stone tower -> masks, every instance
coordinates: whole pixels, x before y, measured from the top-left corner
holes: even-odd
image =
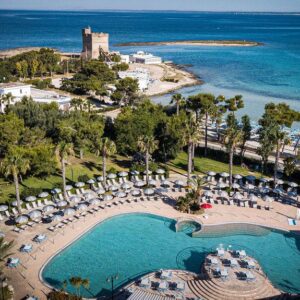
[[[102,51],[106,53],[109,53],[109,34],[103,33],[93,33],[90,27],[82,29],[82,33],[83,47],[81,55],[83,59],[98,59],[99,57],[100,51]]]

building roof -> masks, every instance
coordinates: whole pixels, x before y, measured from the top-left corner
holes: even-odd
[[[29,84],[18,82],[10,82],[8,83],[0,83],[0,89],[10,88],[25,87],[32,86]]]

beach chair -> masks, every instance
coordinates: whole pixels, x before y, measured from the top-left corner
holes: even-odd
[[[11,216],[8,211],[6,211],[4,212],[6,217],[11,218]]]
[[[18,216],[19,214],[16,208],[12,208],[12,212],[14,216]]]
[[[31,210],[32,208],[29,203],[26,203],[25,206],[27,210]]]

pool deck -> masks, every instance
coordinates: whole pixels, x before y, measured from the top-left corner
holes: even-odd
[[[126,213],[149,213],[174,219],[186,217],[194,219],[206,225],[220,224],[236,222],[240,222],[256,224],[283,230],[290,231],[300,232],[300,222],[295,226],[289,226],[286,218],[295,218],[296,214],[296,207],[280,203],[274,202],[270,211],[254,209],[254,208],[231,206],[219,204],[206,211],[206,215],[199,216],[182,213],[174,209],[175,200],[173,199],[181,194],[169,192],[166,196],[169,196],[170,200],[166,202],[161,200],[155,201],[149,201],[120,204],[116,206],[108,207],[84,218],[77,221],[54,233],[47,230],[48,225],[40,224],[21,233],[14,233],[11,226],[5,226],[4,231],[7,231],[7,240],[14,240],[15,244],[13,249],[14,257],[18,257],[21,261],[21,265],[14,269],[6,269],[5,271],[14,287],[15,293],[15,299],[21,299],[27,295],[34,295],[42,299],[46,299],[46,295],[51,289],[41,281],[40,274],[43,266],[55,255],[93,227],[100,222],[110,217]],[[22,244],[27,244],[32,243],[34,247],[33,252],[29,254],[21,253],[18,250]],[[44,233],[47,234],[47,240],[39,245],[31,241],[36,235]]]

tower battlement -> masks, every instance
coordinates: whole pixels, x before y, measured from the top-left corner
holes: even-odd
[[[87,28],[82,29],[82,35],[83,47],[81,55],[83,58],[88,60],[91,59],[98,59],[100,54],[100,50],[101,50],[106,53],[109,53],[109,34],[105,33],[96,33],[92,32],[91,28],[87,26]]]

